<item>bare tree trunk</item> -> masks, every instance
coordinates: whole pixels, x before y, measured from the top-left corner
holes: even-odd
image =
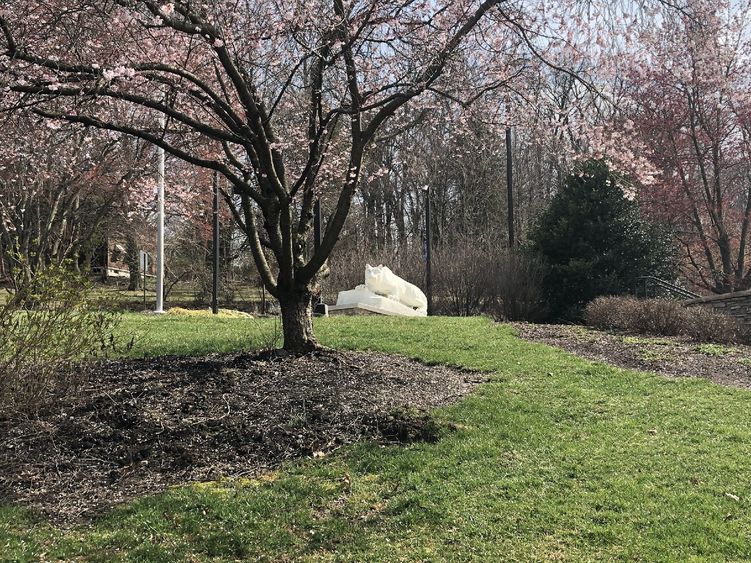
[[[107,283],[110,264],[109,238],[107,235],[104,239],[103,249],[102,264],[102,269],[100,279],[102,283]]]
[[[5,251],[3,246],[0,241],[0,281],[4,280],[8,275],[6,267],[6,262]]]
[[[284,341],[284,349],[290,352],[303,353],[312,351],[319,347],[313,334],[312,313],[312,293],[306,289],[279,296],[279,301],[281,310]]]
[[[130,227],[129,226],[126,238],[126,261],[129,271],[129,281],[128,290],[132,291],[139,290],[141,283],[139,253],[138,245]]]

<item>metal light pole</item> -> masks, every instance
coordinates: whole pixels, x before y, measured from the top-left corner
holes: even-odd
[[[155,313],[164,313],[163,305],[164,291],[164,210],[165,196],[164,192],[165,186],[165,152],[163,148],[159,146],[158,151],[159,158],[158,165],[158,208],[157,231],[156,284],[156,302]],[[160,119],[160,125],[163,129],[165,125],[163,119]]]
[[[514,221],[513,181],[512,142],[512,130],[509,126],[506,130],[506,165],[507,187],[507,214],[509,250],[513,249],[515,244]]]
[[[218,314],[218,299],[219,277],[219,200],[218,175],[215,170],[213,177],[213,267],[212,290],[212,314]]]
[[[317,252],[321,244],[322,231],[321,230],[322,223],[320,198],[317,198],[314,207],[314,251]]]
[[[427,314],[431,315],[433,311],[432,279],[431,264],[431,199],[430,195],[431,193],[430,186],[425,186],[424,189],[426,198],[425,199],[426,208],[425,219],[426,244],[425,248],[426,262],[426,289],[428,305],[427,308]]]
[[[143,303],[145,307],[147,301],[146,296],[147,271],[149,264],[149,255],[141,249],[140,254],[140,262],[142,267],[143,281]]]
[[[320,198],[319,196],[315,201],[314,210],[314,253],[317,253],[321,245],[322,235],[322,214]],[[318,294],[317,305],[323,304],[322,292]]]

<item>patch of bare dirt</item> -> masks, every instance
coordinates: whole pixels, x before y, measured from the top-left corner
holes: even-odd
[[[74,398],[60,398],[34,418],[0,417],[0,499],[39,510],[58,524],[70,523],[137,496],[154,493],[172,485],[219,478],[256,475],[287,460],[308,456],[319,456],[360,439],[400,442],[437,439],[437,428],[425,410],[457,401],[485,379],[482,375],[441,366],[428,366],[403,358],[377,353],[357,353],[325,351],[300,357],[264,358],[247,355],[214,355],[202,358],[167,358],[108,362]]]
[[[576,325],[554,325],[513,323],[520,336],[527,340],[544,343],[573,353],[583,357],[627,368],[653,372],[674,377],[702,377],[723,385],[751,389],[751,345],[733,345],[703,344],[679,337],[663,337],[637,336],[606,332]]]

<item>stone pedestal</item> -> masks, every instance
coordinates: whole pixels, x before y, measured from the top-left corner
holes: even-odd
[[[427,312],[414,309],[392,299],[371,292],[362,284],[353,290],[339,292],[336,305],[327,307],[330,315],[357,315],[378,314],[394,316],[425,317]]]

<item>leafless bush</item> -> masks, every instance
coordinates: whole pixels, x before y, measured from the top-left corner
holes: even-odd
[[[665,299],[639,299],[632,297],[599,297],[588,304],[583,314],[587,324],[596,328],[622,330],[633,333],[669,336],[687,336],[697,341],[727,343],[734,343],[744,340],[747,336],[743,326],[734,318],[703,307],[686,308],[678,302]]]
[[[675,301],[664,299],[638,299],[634,297],[599,297],[588,304],[585,310],[585,319],[587,323],[598,328],[619,329],[648,334],[667,335],[680,335],[685,324],[686,312],[684,307]]]
[[[496,286],[496,266],[490,253],[481,245],[464,241],[460,244],[440,247],[436,252],[433,262],[434,280],[434,289],[436,296],[436,312],[449,315],[466,316],[480,314],[488,309],[494,298]]]
[[[500,254],[500,258],[494,273],[495,285],[495,299],[491,310],[496,316],[506,320],[522,320],[533,321],[538,319],[543,315],[545,306],[542,291],[543,270],[540,262],[536,259],[525,254],[504,252]]]
[[[193,304],[197,306],[205,306],[211,302],[213,290],[213,273],[211,269],[202,269],[196,268],[193,277],[193,282],[192,286],[193,292]],[[218,298],[223,306],[229,306],[235,303],[240,285],[234,277],[226,273],[222,272],[219,282],[219,291]]]
[[[28,411],[37,408],[54,389],[68,390],[80,383],[85,376],[88,362],[105,354],[116,347],[114,332],[120,316],[106,308],[104,302],[91,298],[87,280],[62,266],[53,266],[35,273],[23,290],[23,299],[13,299],[0,310],[0,410]]]
[[[541,281],[542,270],[536,261],[521,253],[510,253],[505,249],[473,239],[464,239],[450,244],[443,244],[435,249],[432,256],[433,308],[436,314],[459,316],[486,314],[509,320],[535,320],[542,311]],[[330,261],[330,275],[324,282],[324,297],[329,302],[335,301],[338,292],[363,283],[365,264],[386,264],[399,276],[425,290],[425,259],[419,245],[401,246],[392,252],[356,247],[339,247]]]
[[[437,252],[434,267],[435,289],[439,305],[436,309],[439,313],[462,316],[480,314],[487,314],[506,320],[534,320],[541,314],[543,302],[541,292],[542,269],[535,260],[522,253],[510,252],[505,248],[471,239],[466,239],[449,246],[445,246]]]
[[[748,342],[750,336],[747,329],[733,317],[713,311],[707,307],[694,306],[685,310],[692,321],[685,326],[685,334],[698,341],[705,341],[725,343]]]
[[[584,312],[584,320],[590,326],[601,329],[606,330],[622,329],[627,330],[632,324],[630,320],[634,317],[636,309],[638,305],[638,299],[631,297],[598,297],[586,305]]]

